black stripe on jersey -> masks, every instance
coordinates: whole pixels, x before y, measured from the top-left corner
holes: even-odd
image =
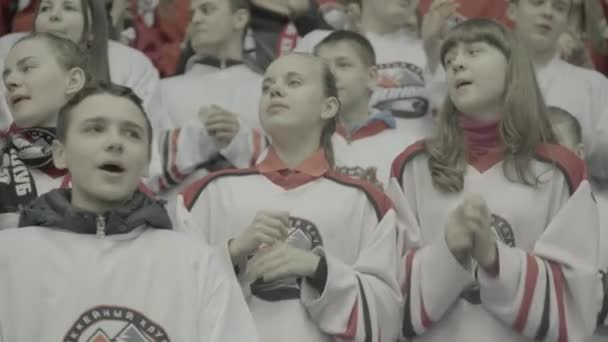
[[[411,308],[410,309],[411,303],[411,281],[408,285],[409,289],[408,287],[406,294],[406,300],[404,308],[404,315],[402,329],[402,335],[409,340],[417,336],[412,323]]]
[[[254,168],[249,168],[247,169],[228,169],[219,171],[215,173],[210,174],[198,181],[194,183],[183,192],[184,198],[185,203],[184,204],[189,211],[191,211],[193,206],[202,192],[207,186],[209,184],[215,180],[225,176],[247,176],[256,174],[260,173]],[[188,200],[190,192],[194,192],[194,195]]]
[[[364,325],[365,333],[365,337],[364,342],[372,342],[372,327],[368,305],[363,286],[361,282],[361,279],[357,276],[360,292],[362,300],[362,306]]]
[[[170,167],[169,148],[171,137],[171,133],[174,131],[170,131],[165,134],[165,139],[163,145],[163,157],[161,162],[163,166],[163,175],[168,185],[177,185],[177,183],[171,176],[169,172]]]
[[[551,294],[550,285],[551,281],[550,280],[550,276],[548,271],[548,267],[545,265],[546,280],[545,293],[545,297],[542,316],[539,328],[538,329],[536,337],[536,340],[543,341],[546,337],[548,332],[550,320],[550,300]]]
[[[601,271],[600,271],[604,293],[604,295],[602,303],[602,307],[599,314],[598,315],[597,325],[599,326],[603,325],[606,320],[608,317],[608,273]]]
[[[384,213],[375,199],[372,195],[362,184],[358,184],[354,182],[347,182],[343,180],[326,173],[323,177],[330,180],[342,185],[356,188],[360,190],[365,194],[368,199],[372,204],[376,213],[378,221],[381,221],[384,215]]]

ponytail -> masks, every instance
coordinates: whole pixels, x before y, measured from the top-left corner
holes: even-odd
[[[320,144],[324,151],[327,160],[331,168],[334,169],[335,163],[334,152],[332,142],[332,137],[336,130],[337,126],[337,115],[327,120],[327,121],[322,130],[320,140]],[[326,63],[323,63],[323,72],[324,90],[326,98],[333,97],[338,99],[338,92],[335,77]]]

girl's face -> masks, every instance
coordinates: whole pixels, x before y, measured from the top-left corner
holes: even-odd
[[[490,115],[494,117],[502,111],[503,98],[506,85],[506,76],[508,65],[507,59],[501,51],[493,46],[484,42],[478,42],[468,43],[460,42],[446,53],[443,61],[447,72],[448,90],[449,97],[459,111],[472,116],[485,116]]]
[[[286,129],[293,132],[295,130],[309,132],[321,131],[328,113],[325,113],[325,102],[327,98],[324,93],[321,60],[315,60],[316,57],[298,55],[294,54],[282,57],[274,61],[268,68],[264,76],[262,96],[260,102],[260,121],[266,132],[272,137],[274,132],[280,132]]]
[[[69,72],[62,67],[54,56],[54,52],[45,41],[38,39],[30,39],[16,44],[9,53],[5,61],[3,73],[3,79],[6,90],[6,99],[13,116],[16,125],[23,128],[36,126],[55,127],[56,114],[68,99]]]
[[[84,29],[84,18],[83,11],[80,0],[42,0],[40,4],[39,10],[35,20],[35,27],[37,32],[46,32],[54,34],[61,37],[66,38],[76,43],[80,42]]]

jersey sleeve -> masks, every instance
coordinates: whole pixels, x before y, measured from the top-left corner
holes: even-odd
[[[204,272],[199,275],[200,283],[204,284],[199,290],[199,307],[197,308],[199,313],[200,341],[218,342],[233,341],[247,341],[258,342],[258,337],[254,322],[250,312],[237,283],[232,275],[221,266],[222,261],[212,252],[208,253],[211,257]]]
[[[434,322],[438,322],[453,305],[458,301],[462,292],[475,281],[471,272],[463,267],[455,258],[449,250],[443,234],[436,239],[430,241],[423,238],[417,213],[418,204],[416,200],[416,181],[412,163],[407,161],[418,151],[414,144],[393,162],[392,173],[387,192],[394,204],[397,213],[399,233],[398,240],[401,258],[399,267],[401,288],[404,294],[404,301],[402,329],[402,335],[407,338],[411,338],[421,335],[432,328]]]
[[[554,198],[565,198],[531,252],[498,243],[499,272],[497,276],[493,277],[480,270],[479,277],[482,305],[498,318],[524,336],[543,341],[583,341],[590,336],[595,327],[599,308],[597,297],[599,292],[598,269],[599,230],[597,208],[592,198],[589,183],[583,180],[572,195],[563,181],[554,185],[557,189],[553,192]]]
[[[166,130],[160,138],[160,156],[157,163],[161,164],[157,168],[156,176],[148,182],[158,194],[179,184],[199,168],[205,167],[205,164],[222,156],[232,167],[244,168],[254,164],[266,144],[264,137],[258,130],[242,127],[232,141],[226,147],[221,147],[213,138],[208,135],[206,130],[199,121],[193,120],[190,125],[186,125],[175,129]]]
[[[401,298],[396,275],[396,264],[397,256],[395,240],[396,232],[395,212],[390,208],[379,221],[373,209],[367,208],[362,211],[363,235],[359,254],[354,264],[349,265],[321,249],[313,251],[325,256],[327,263],[327,279],[325,287],[321,293],[306,281],[302,283],[301,301],[312,319],[323,332],[335,336],[336,341],[394,341],[398,336]]]

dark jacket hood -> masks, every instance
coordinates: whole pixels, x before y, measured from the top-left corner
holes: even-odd
[[[19,227],[38,226],[63,229],[80,234],[96,234],[99,214],[73,207],[71,203],[71,189],[55,189],[39,197],[23,209],[20,216]],[[172,224],[168,214],[162,203],[137,190],[133,195],[122,207],[108,211],[103,214],[106,235],[129,233],[136,228],[144,225],[148,228],[157,229],[172,229]]]

